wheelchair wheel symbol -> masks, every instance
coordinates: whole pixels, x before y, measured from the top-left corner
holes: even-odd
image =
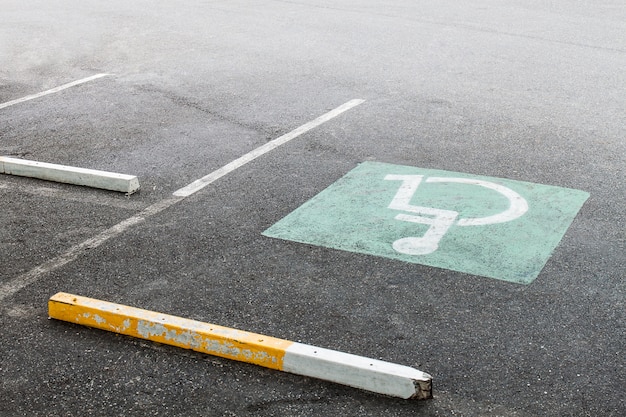
[[[514,191],[501,185],[486,181],[468,178],[429,177],[425,179],[425,183],[456,183],[479,186],[498,192],[507,198],[509,202],[509,207],[500,213],[486,217],[457,219],[459,214],[455,211],[429,207],[411,205],[410,201],[416,192],[419,186],[424,179],[424,175],[398,175],[388,174],[384,180],[403,181],[388,208],[409,213],[402,213],[395,216],[397,220],[422,224],[430,226],[422,237],[408,237],[396,240],[392,246],[398,252],[410,255],[424,255],[432,253],[438,249],[440,241],[452,225],[463,226],[480,226],[508,222],[520,217],[528,211],[528,203],[524,198]]]

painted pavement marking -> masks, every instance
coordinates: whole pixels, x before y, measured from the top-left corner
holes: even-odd
[[[0,189],[4,189],[34,196],[48,198],[77,202],[82,204],[97,205],[125,209],[125,210],[140,211],[146,204],[133,199],[126,198],[122,199],[112,197],[108,194],[96,193],[77,193],[72,190],[42,186],[38,184],[26,184],[20,181],[10,183],[0,183]]]
[[[3,103],[0,103],[0,109],[1,109],[17,104],[42,97],[51,94],[59,92],[66,89],[98,79],[104,77],[111,75],[106,73],[101,73],[88,77],[68,83],[62,85],[42,92],[30,95],[17,99]]]
[[[336,108],[288,133],[273,140],[264,145],[259,147],[219,169],[209,174],[174,192],[174,196],[186,197],[193,194],[203,188],[225,175],[278,147],[320,125],[336,117],[342,113],[364,102],[362,99],[354,99]]]
[[[455,211],[439,209],[430,207],[416,206],[409,204],[424,176],[420,175],[387,175],[384,180],[399,180],[403,182],[388,208],[395,210],[410,212],[433,217],[429,217],[401,214],[396,215],[396,219],[430,226],[422,237],[410,237],[397,240],[392,245],[397,252],[413,255],[427,255],[438,249],[439,243],[447,231],[455,222],[459,213]],[[481,218],[475,218],[459,219],[456,225],[461,226],[481,226],[512,221],[528,212],[528,204],[525,199],[511,189],[495,183],[476,179],[464,178],[452,178],[430,177],[425,182],[432,183],[456,183],[482,186],[495,191],[506,197],[509,201],[509,207],[500,213]]]
[[[589,194],[583,191],[518,181],[437,170],[372,162],[365,162],[264,232],[266,236],[354,252],[390,258],[524,284],[530,284],[538,275],[565,233]]]
[[[52,318],[178,347],[300,375],[317,378],[374,392],[405,399],[428,399],[432,397],[432,377],[428,374],[410,367],[299,343],[264,335],[239,330],[94,299],[65,293],[57,293],[48,301],[49,315]]]
[[[310,122],[295,129],[289,133],[263,145],[233,162],[237,164],[230,163],[208,175],[175,192],[174,195],[151,205],[135,215],[107,229],[95,236],[83,242],[73,246],[60,255],[45,262],[7,282],[0,285],[0,302],[23,288],[36,282],[40,277],[61,267],[73,261],[82,253],[87,250],[96,248],[105,242],[123,233],[130,227],[135,225],[181,201],[188,196],[198,191],[216,180],[275,148],[335,117],[351,108],[364,102],[364,100],[356,99],[346,103]]]

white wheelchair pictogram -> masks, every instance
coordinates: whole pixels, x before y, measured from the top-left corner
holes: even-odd
[[[429,177],[424,180],[424,175],[398,175],[390,174],[385,176],[385,180],[396,181],[403,181],[388,208],[395,210],[407,212],[412,214],[401,213],[394,217],[398,220],[411,222],[430,226],[423,236],[402,238],[395,241],[392,246],[398,252],[410,255],[424,255],[432,253],[438,249],[440,241],[452,225],[461,226],[481,226],[508,222],[518,218],[528,212],[528,203],[524,198],[514,191],[504,186],[486,181],[468,178]],[[498,192],[509,200],[509,208],[499,213],[486,217],[457,219],[460,214],[456,211],[436,208],[411,205],[410,202],[423,180],[427,183],[456,183],[479,186]]]

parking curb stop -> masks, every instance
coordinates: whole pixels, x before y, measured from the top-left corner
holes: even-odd
[[[300,375],[316,378],[398,398],[419,400],[432,398],[432,378],[429,374],[410,367],[268,336],[150,311],[86,297],[60,292],[50,298],[48,304],[50,318],[69,322],[222,357]]]
[[[28,177],[51,181],[91,187],[115,191],[123,192],[129,195],[138,191],[140,187],[138,179],[136,176],[68,166],[35,161],[0,156],[0,173],[5,174]]]

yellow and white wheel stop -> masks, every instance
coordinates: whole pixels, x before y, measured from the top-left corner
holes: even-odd
[[[300,375],[317,378],[403,399],[427,399],[432,397],[432,377],[428,374],[410,367],[253,333],[99,300],[66,293],[58,293],[50,298],[48,304],[50,318],[61,320],[161,343]]]

